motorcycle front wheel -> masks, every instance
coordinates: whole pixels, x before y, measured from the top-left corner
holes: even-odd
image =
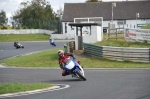
[[[79,77],[85,81],[86,81],[86,78],[82,75],[80,71],[78,71],[77,74]]]

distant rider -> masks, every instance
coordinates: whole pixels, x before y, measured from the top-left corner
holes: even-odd
[[[62,50],[58,50],[58,54],[59,58],[58,57],[59,64],[61,69],[63,69],[62,74],[62,76],[65,76],[70,74],[68,72],[64,70],[64,63],[63,65],[64,60],[70,56],[74,59],[75,59],[74,55],[71,53],[64,53],[64,51]],[[76,60],[79,65],[80,63],[81,62]]]
[[[14,46],[19,44],[18,43],[18,42],[14,42]]]
[[[52,45],[56,45],[54,43],[54,39],[50,38],[50,44]]]

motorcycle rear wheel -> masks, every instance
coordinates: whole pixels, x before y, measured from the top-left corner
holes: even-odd
[[[86,81],[86,78],[82,75],[80,71],[78,71],[77,74],[79,77],[85,81]]]

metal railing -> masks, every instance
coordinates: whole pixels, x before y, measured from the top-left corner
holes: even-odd
[[[90,56],[95,57],[108,59],[110,60],[125,61],[139,62],[150,63],[150,48],[138,48],[122,47],[116,47],[104,46],[100,46],[92,44],[87,43],[83,43],[83,47],[84,53]],[[66,50],[68,52],[74,53],[73,52],[74,49],[75,51],[75,43],[74,41],[72,42],[67,43],[65,51]]]
[[[95,45],[93,44],[83,43],[84,53],[89,55],[92,56],[100,58],[105,58],[110,60],[125,61],[141,62],[150,63],[150,49],[148,48],[137,48],[121,47],[117,47],[101,46]]]
[[[89,55],[92,56],[102,58],[102,53],[103,47],[99,46],[93,44],[83,43],[84,53]]]

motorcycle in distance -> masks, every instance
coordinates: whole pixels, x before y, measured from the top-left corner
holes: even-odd
[[[56,44],[53,39],[50,38],[50,45],[56,46]]]
[[[73,77],[81,79],[85,81],[86,81],[86,78],[85,77],[83,68],[75,61],[77,60],[75,60],[70,57],[69,57],[65,59],[64,62],[64,69],[68,72],[70,72],[68,73],[72,75],[72,77]]]
[[[18,42],[14,42],[14,47],[15,45],[16,49],[20,48],[24,48],[25,47]]]

